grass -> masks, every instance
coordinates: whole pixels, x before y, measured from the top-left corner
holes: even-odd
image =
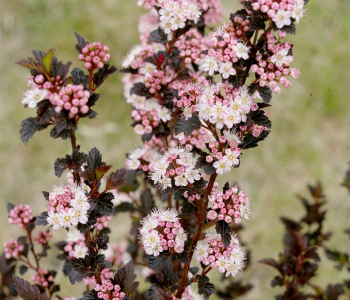
[[[302,77],[298,80],[292,80],[293,87],[274,97],[270,110],[273,128],[269,138],[258,147],[244,153],[241,166],[231,174],[230,181],[238,182],[252,199],[252,217],[245,225],[243,239],[252,251],[252,267],[243,276],[253,282],[255,289],[242,299],[270,299],[278,290],[272,290],[268,283],[276,273],[256,261],[263,258],[276,256],[282,245],[283,228],[279,220],[281,215],[297,218],[303,213],[301,206],[294,196],[306,193],[306,184],[321,180],[329,199],[326,228],[334,233],[329,245],[346,251],[342,229],[349,225],[349,198],[345,189],[340,187],[349,159],[349,33],[349,2],[345,0],[321,1],[310,1],[306,15],[299,25],[297,35],[289,38],[295,45],[293,66],[301,68]],[[41,0],[13,0],[2,2],[1,17],[2,42],[1,55],[1,179],[2,183],[0,216],[2,231],[2,242],[20,234],[15,226],[8,227],[6,220],[6,203],[30,203],[37,214],[45,209],[45,202],[41,194],[41,190],[49,190],[58,179],[54,177],[53,166],[54,160],[70,152],[69,142],[60,140],[52,141],[47,131],[37,134],[25,147],[21,142],[18,134],[20,121],[35,112],[21,106],[22,93],[26,88],[27,70],[15,65],[15,61],[30,55],[32,49],[46,50],[56,47],[56,55],[64,61],[73,60],[75,65],[82,67],[74,49],[74,29],[90,41],[97,40],[110,45],[113,63],[120,65],[121,59],[134,44],[138,43],[137,22],[143,10],[136,7],[136,1],[106,0],[95,1]],[[78,141],[84,151],[96,146],[102,151],[105,160],[116,168],[124,165],[124,154],[141,142],[130,127],[130,107],[125,102],[122,95],[121,75],[115,75],[100,90],[102,95],[97,107],[98,117],[92,121],[84,120],[78,132]],[[321,267],[322,274],[313,282],[323,285],[330,281],[335,282],[344,275],[335,271],[331,264],[326,263]],[[235,11],[238,7],[237,1],[225,0],[226,13]],[[123,222],[117,219],[113,224],[113,232],[122,233]],[[74,293],[76,288],[66,284],[67,291]],[[121,239],[121,233],[115,239]]]

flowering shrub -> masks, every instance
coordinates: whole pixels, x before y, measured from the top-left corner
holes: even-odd
[[[271,124],[266,108],[270,106],[272,95],[291,85],[286,76],[298,78],[301,72],[291,67],[293,60],[292,45],[284,40],[288,34],[295,33],[295,25],[303,15],[305,0],[280,0],[239,1],[244,7],[231,15],[228,23],[210,32],[207,27],[222,20],[223,10],[219,0],[141,0],[137,3],[150,11],[140,19],[140,45],[134,47],[122,62],[125,101],[132,105],[132,125],[136,134],[141,135],[143,144],[129,153],[124,168],[106,175],[113,167],[104,162],[98,149],[93,148],[86,155],[77,143],[75,132],[83,118],[93,119],[98,114],[92,109],[101,96],[95,92],[117,68],[109,65],[110,49],[99,42],[89,43],[76,32],[78,57],[86,70],[75,68],[69,72],[71,63],[60,62],[54,55],[54,50],[33,52],[34,57],[17,62],[31,71],[28,80],[29,88],[22,101],[25,107],[36,108],[36,116],[22,120],[20,134],[25,145],[36,132],[51,128],[50,137],[70,140],[73,152],[55,160],[55,174],[60,178],[65,171],[70,177],[67,183],[57,183],[51,192],[42,192],[47,201],[46,210],[35,217],[28,205],[8,205],[9,222],[22,228],[26,235],[5,244],[5,249],[2,294],[11,299],[18,294],[24,299],[70,299],[59,296],[60,286],[55,282],[57,271],[42,269],[42,258],[48,255],[49,243],[56,230],[67,229],[67,238],[55,244],[60,253],[58,258],[64,261],[63,272],[73,285],[82,281],[87,287],[82,299],[123,299],[194,300],[203,295],[206,300],[215,293],[225,298],[242,295],[250,289],[252,285],[233,280],[248,262],[248,257],[236,234],[241,220],[249,218],[250,200],[244,192],[228,183],[220,190],[216,179],[242,164],[243,151],[255,147],[270,134]],[[109,221],[121,212],[128,212],[133,222],[127,246],[109,244]],[[226,276],[228,284],[216,289],[206,274],[215,269]],[[16,276],[11,277],[17,262],[23,263],[19,267],[21,276],[30,268],[34,285]],[[148,291],[138,291],[135,272],[152,283]],[[47,231],[40,231],[33,241],[33,230],[38,226],[46,226]],[[193,282],[198,285],[198,295],[194,290]]]
[[[346,269],[350,272],[350,260],[349,253],[341,252],[337,250],[330,249],[327,243],[332,233],[324,231],[327,212],[324,207],[327,203],[322,186],[319,182],[316,186],[308,186],[311,197],[311,201],[303,197],[299,197],[302,202],[305,213],[301,219],[297,221],[282,217],[281,220],[286,229],[284,240],[284,251],[279,254],[279,260],[271,259],[266,259],[259,261],[277,270],[279,274],[273,278],[271,284],[272,288],[277,286],[282,287],[282,294],[277,295],[275,299],[289,299],[293,300],[304,299],[337,299],[343,296],[350,297],[350,280],[344,280],[343,282],[334,284],[334,281],[325,288],[320,287],[311,280],[317,275],[320,259],[319,252],[322,248],[328,258],[336,263],[335,268],[339,270]],[[350,169],[344,182],[349,182],[350,176]],[[350,237],[350,228],[343,231]],[[309,292],[306,287],[310,288]]]

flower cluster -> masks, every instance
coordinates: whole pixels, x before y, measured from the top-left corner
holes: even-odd
[[[147,99],[147,101],[145,97],[133,94],[128,98],[127,102],[132,104],[135,109],[132,111],[131,115],[135,121],[134,130],[136,134],[142,135],[146,133],[150,133],[154,130],[152,129],[157,127],[161,121],[166,122],[171,119],[171,115],[169,109],[160,105],[156,99]],[[154,80],[149,78],[146,80]]]
[[[15,224],[22,228],[24,228],[31,222],[33,218],[32,211],[31,207],[28,205],[21,204],[19,205],[14,207],[10,210],[9,215],[8,222],[11,224]]]
[[[164,190],[173,186],[186,186],[190,183],[192,184],[196,181],[201,180],[200,170],[196,169],[197,157],[192,153],[182,148],[171,148],[163,155],[159,155],[153,159],[150,165],[150,176],[153,181],[157,184]]]
[[[304,0],[273,0],[275,1],[269,0],[250,0],[252,7],[253,11],[260,11],[268,15],[279,29],[283,28],[284,26],[288,26],[292,24],[292,20],[293,18],[298,24],[300,20],[304,15],[304,4],[305,4]]]
[[[239,240],[233,235],[231,237],[231,241],[228,247],[225,247],[221,237],[219,234],[215,234],[207,233],[205,239],[199,242],[194,252],[194,258],[208,267],[209,264],[212,269],[218,269],[220,273],[224,273],[227,278],[229,275],[236,276],[238,272],[244,268],[245,254],[244,250],[240,244]]]
[[[210,143],[213,139],[213,136],[211,132],[204,128],[200,128],[199,130],[194,130],[190,135],[186,136],[182,133],[174,137],[178,140],[178,141],[180,145],[188,151],[192,151],[194,147],[199,148],[197,149],[205,150],[206,148],[206,144]]]
[[[57,75],[56,77],[52,77],[48,80],[41,74],[34,76],[30,76],[28,79],[28,84],[29,89],[23,94],[24,96],[22,103],[26,105],[30,108],[35,108],[39,102],[45,99],[48,99],[52,92],[58,92],[61,88],[63,84],[62,76]]]
[[[222,192],[214,191],[209,195],[209,200],[211,203],[211,207],[207,213],[207,219],[213,222],[219,220],[223,220],[230,225],[233,219],[235,223],[240,223],[242,218],[248,219],[250,212],[250,200],[246,196],[245,192],[243,191],[238,192],[238,188],[236,186]]]
[[[82,49],[82,53],[78,55],[79,60],[85,62],[85,68],[91,71],[97,68],[101,70],[104,66],[109,60],[110,59],[109,48],[108,46],[104,46],[99,42],[94,42],[90,44],[88,44]]]
[[[229,129],[233,128],[233,126],[247,120],[247,116],[250,111],[254,111],[258,109],[258,107],[254,100],[253,96],[249,95],[247,88],[244,86],[238,89],[234,89],[226,83],[221,83],[205,88],[198,100],[196,108],[201,119],[215,125],[218,129],[222,129],[224,126]]]
[[[97,284],[95,285],[94,290],[98,292],[96,296],[100,299],[107,300],[123,300],[126,295],[125,293],[121,291],[121,287],[118,285],[113,285],[111,281],[109,280],[105,280],[107,281],[103,281],[101,285]]]
[[[295,68],[289,68],[290,64],[293,60],[293,56],[291,55],[292,45],[289,43],[276,43],[276,39],[271,32],[267,34],[267,48],[270,52],[270,56],[266,58],[261,54],[257,55],[257,60],[258,64],[253,64],[250,70],[260,76],[259,86],[263,87],[268,85],[275,93],[279,93],[281,90],[277,83],[281,84],[287,88],[292,84],[284,77],[289,75],[293,78],[300,78],[300,71]],[[280,36],[284,36],[283,32]]]
[[[45,245],[50,241],[53,236],[53,234],[48,231],[39,231],[36,237],[34,237],[34,239],[38,244]]]
[[[230,172],[233,165],[234,166],[238,166],[240,162],[239,159],[241,155],[241,149],[239,148],[233,148],[229,147],[223,152],[217,151],[217,147],[219,143],[215,142],[210,144],[212,152],[215,154],[215,158],[217,159],[213,164],[217,174],[220,175],[226,172]],[[214,160],[213,156],[209,155],[206,156],[206,160],[207,162],[211,162]],[[223,135],[222,140],[226,139]]]
[[[5,250],[5,255],[6,259],[14,258],[18,258],[21,255],[25,248],[24,249],[24,245],[21,244],[16,240],[12,238],[12,239],[9,240],[9,242],[5,242],[4,245]]]
[[[167,250],[174,251],[181,254],[184,250],[184,244],[187,239],[187,235],[179,222],[178,213],[175,209],[163,209],[159,210],[155,209],[145,218],[141,222],[142,226],[140,229],[140,241],[148,255],[159,256],[160,253]]]
[[[204,20],[205,25],[214,24],[220,22],[223,16],[224,16],[224,12],[222,4],[220,0],[196,0],[196,2],[199,8],[202,12]]]
[[[203,36],[199,33],[197,29],[191,29],[183,35],[181,35],[179,39],[176,41],[175,45],[180,51],[180,57],[183,57],[186,64],[194,63],[198,65],[200,64],[200,61],[203,56],[202,51],[206,50],[206,44],[202,42],[205,40]]]
[[[77,230],[75,229],[67,233],[66,244],[63,249],[67,256],[68,260],[75,258],[81,258],[85,257],[86,254],[88,254],[88,249],[86,246],[85,239],[84,235]]]
[[[31,278],[36,284],[45,288],[49,287],[54,281],[54,278],[56,274],[56,272],[47,270],[45,269],[39,268]]]
[[[85,225],[88,219],[87,213],[90,207],[90,205],[83,186],[73,184],[65,185],[61,185],[55,186],[52,191],[49,195],[48,208],[48,216],[47,221],[53,228],[55,231],[61,227],[65,228],[69,228],[73,225],[80,223]]]
[[[35,88],[32,88],[23,93],[24,97],[23,101],[22,99],[22,104],[24,104],[28,106],[30,108],[35,108],[39,102],[47,98],[48,92],[47,90],[34,87]]]
[[[201,12],[198,7],[193,1],[187,0],[170,0],[158,1],[160,8],[159,12],[160,18],[160,25],[166,34],[181,28],[184,28],[188,21],[192,21],[196,24],[198,22],[201,15]]]
[[[237,34],[237,31],[240,35],[249,30],[250,21],[237,17],[237,23],[242,29],[237,29],[237,25],[232,23],[225,25],[221,28],[219,28],[211,33],[209,40],[211,48],[201,62],[200,69],[211,75],[218,73],[222,76],[223,79],[227,79],[228,77],[237,73],[234,66],[240,59],[247,60],[249,57],[250,48],[245,43]]]
[[[69,118],[73,118],[79,113],[86,114],[89,110],[89,106],[87,105],[90,95],[89,91],[85,90],[83,84],[77,85],[69,84],[61,89],[58,93],[54,93],[49,96],[49,99],[52,104],[56,106],[55,109],[56,112],[59,113],[63,110],[62,109],[69,111]]]
[[[107,268],[106,268],[102,270],[100,275],[101,277],[102,282],[106,281],[113,278],[114,274],[115,273],[111,270]],[[86,276],[84,280],[84,284],[87,286],[90,285],[94,286],[97,284],[95,276],[89,277],[91,276]],[[107,299],[109,299],[108,297]]]

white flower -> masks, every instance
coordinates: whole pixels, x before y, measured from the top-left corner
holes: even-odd
[[[30,89],[24,93],[25,98],[22,100],[22,104],[27,104],[29,108],[35,108],[39,102],[45,99],[48,93],[49,92],[45,89],[40,89],[35,87],[32,89]]]
[[[229,143],[231,141],[234,140],[239,144],[241,143],[241,141],[235,133],[228,130],[224,130],[224,132],[223,132],[225,137],[226,137]]]
[[[292,13],[292,18],[294,18],[298,24],[300,20],[304,15],[305,10],[304,9],[304,2],[301,3],[303,4],[295,3],[294,5],[294,9]]]
[[[169,222],[176,222],[180,219],[178,219],[178,214],[176,210],[174,209],[168,209],[164,210],[160,210],[158,213],[159,217],[162,221]]]
[[[231,171],[231,167],[230,167],[228,162],[226,158],[222,158],[221,160],[215,162],[213,165],[216,169],[216,173],[219,175],[224,174],[222,173],[227,172]]]
[[[208,251],[209,247],[206,243],[202,242],[199,242],[196,247],[195,251],[194,252],[194,258],[199,261],[203,261],[202,260],[207,258],[208,256]]]
[[[187,235],[182,227],[178,229],[180,230],[179,231],[177,235],[175,240],[177,244],[182,245],[180,246],[184,246],[184,244],[187,239]]]
[[[214,58],[210,56],[206,56],[201,62],[199,67],[201,71],[209,72],[207,73],[211,76],[213,75],[216,70],[217,72],[219,67],[218,64]]]
[[[58,213],[48,212],[49,217],[48,215],[47,220],[47,221],[49,225],[52,225],[53,230],[58,230],[60,226],[61,218],[59,214]]]
[[[129,158],[132,159],[138,159],[142,157],[145,153],[148,150],[140,148],[137,148],[135,149],[130,153]]]
[[[131,170],[137,170],[141,164],[140,161],[141,160],[135,159],[127,159],[126,164],[127,168]]]
[[[157,109],[157,112],[160,119],[164,122],[170,121],[171,119],[171,115],[170,110],[165,107],[161,107],[160,109]]]
[[[153,216],[149,216],[145,218],[141,221],[142,226],[143,225],[141,230],[140,231],[141,235],[142,234],[146,233],[145,234],[149,233],[152,230],[158,226],[158,219]]]
[[[156,71],[157,69],[158,68],[154,65],[150,63],[146,63],[144,67],[139,69],[139,73],[146,76],[147,78],[147,76],[151,76],[151,71]]]
[[[72,226],[72,225],[76,225],[78,224],[78,220],[75,215],[75,210],[72,208],[66,211],[60,212],[59,215],[60,219],[60,223],[59,223],[61,227],[68,228]]]
[[[233,165],[239,165],[239,160],[238,158],[240,154],[240,151],[235,150],[233,151],[230,149],[226,149],[224,158],[227,160],[228,164],[232,166]]]
[[[273,17],[272,19],[276,24],[277,28],[281,28],[285,26],[286,25],[291,25],[291,22],[292,12],[281,9],[279,9]]]
[[[81,211],[86,211],[90,208],[90,204],[87,202],[87,198],[84,192],[82,191],[76,191],[75,194],[75,198],[70,200],[70,204],[73,208],[83,210]]]
[[[76,242],[80,240],[84,240],[85,239],[83,234],[81,233],[76,229],[72,230],[70,230],[67,234],[67,236],[66,241],[69,242]]]
[[[143,242],[146,247],[151,247],[153,248],[160,244],[160,239],[157,231],[155,230],[152,231],[143,237]]]
[[[245,219],[249,219],[250,211],[250,205],[248,204],[240,204],[240,212],[241,216],[245,218]]]
[[[234,75],[236,74],[236,70],[233,68],[232,63],[233,62],[227,62],[223,63],[220,63],[219,66],[219,72],[222,76],[222,78],[227,79],[230,75]]]
[[[84,258],[87,253],[88,255],[88,248],[85,246],[83,246],[83,247],[77,244],[77,245],[74,246],[74,257],[77,258]]]
[[[227,258],[223,256],[219,258],[216,263],[218,267],[219,272],[221,273],[225,273],[226,269],[228,265]]]
[[[231,275],[234,277],[235,277],[240,269],[238,265],[233,263],[231,263],[227,265],[226,270],[227,271],[225,275],[225,277],[227,277]]]
[[[276,65],[277,67],[281,67],[284,65],[289,64],[289,59],[288,54],[289,50],[287,49],[283,49],[279,51],[274,55],[270,58],[270,61]]]
[[[238,58],[242,58],[246,60],[247,59],[249,58],[249,52],[250,48],[244,44],[239,42],[234,46],[232,48],[235,52],[235,53]]]
[[[75,210],[75,217],[77,218],[78,222],[82,224],[86,224],[88,220],[87,211],[88,210],[83,210],[80,208],[76,209]]]
[[[132,62],[135,58],[135,57],[132,53],[128,53],[126,57],[123,59],[122,63],[122,67],[124,68],[128,68]]]
[[[239,245],[237,245],[233,250],[231,253],[230,258],[230,262],[235,264],[242,268],[244,266],[245,254],[244,249]]]

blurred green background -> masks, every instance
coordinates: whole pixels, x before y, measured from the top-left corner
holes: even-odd
[[[321,181],[329,198],[326,230],[334,232],[329,245],[342,250],[349,248],[342,230],[349,226],[349,194],[341,185],[349,160],[349,111],[350,107],[349,36],[349,0],[320,1],[312,0],[307,7],[306,15],[297,27],[297,35],[288,38],[295,46],[293,67],[299,67],[303,76],[298,80],[292,80],[292,87],[273,98],[270,110],[273,127],[269,138],[257,148],[244,152],[240,168],[231,173],[230,181],[238,182],[252,200],[252,218],[244,223],[245,228],[242,237],[247,247],[252,250],[252,267],[242,277],[250,280],[254,285],[254,290],[241,299],[270,299],[279,290],[270,288],[270,281],[275,274],[273,270],[256,262],[262,258],[275,257],[282,248],[283,225],[278,221],[281,215],[297,218],[303,213],[301,205],[295,198],[296,194],[306,194],[306,184]],[[51,189],[52,185],[61,180],[55,178],[53,166],[55,159],[71,152],[69,141],[52,140],[47,131],[36,134],[25,147],[19,137],[19,125],[22,119],[34,115],[34,110],[23,109],[22,94],[26,89],[28,71],[13,62],[31,55],[31,49],[47,50],[56,47],[56,56],[64,61],[72,60],[75,66],[82,68],[74,48],[75,40],[73,31],[77,31],[89,41],[99,41],[109,45],[113,63],[120,67],[122,58],[134,44],[138,43],[138,17],[145,11],[137,7],[136,1],[114,0],[84,1],[80,0],[2,0],[1,5],[1,149],[1,207],[0,211],[2,243],[10,238],[21,235],[19,228],[7,224],[6,202],[31,204],[35,213],[45,210],[46,203],[40,191]],[[96,120],[82,120],[78,133],[78,141],[85,153],[95,145],[100,149],[106,161],[116,168],[123,166],[125,154],[141,142],[129,125],[131,107],[123,100],[122,74],[110,78],[99,91],[102,95],[96,107],[98,114]],[[314,283],[324,285],[328,282],[336,282],[345,275],[336,271],[331,263],[325,262],[319,270],[319,275]],[[112,225],[118,241],[125,233],[125,225],[118,218]],[[226,16],[240,7],[236,0],[224,0]],[[68,296],[79,295],[66,279],[59,278],[63,283]],[[61,268],[58,262],[53,262],[54,267]]]

